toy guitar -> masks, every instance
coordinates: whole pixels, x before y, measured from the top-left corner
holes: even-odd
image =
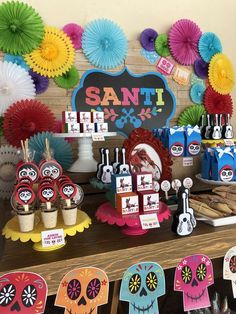
[[[125,153],[126,153],[126,149],[124,148],[122,148],[122,163],[119,164],[117,168],[117,173],[120,174],[130,174],[130,168],[129,164],[126,164]]]
[[[187,189],[185,189],[185,192],[187,196],[186,201],[187,211],[190,215],[191,225],[192,223],[193,228],[195,228],[197,224],[194,214],[194,210],[190,207],[189,206],[189,190]]]
[[[215,125],[213,125],[211,133],[211,137],[214,141],[215,140],[221,139],[222,135],[221,133],[221,129],[219,125],[218,116],[218,114],[215,114]],[[214,119],[213,120],[214,122]]]
[[[117,168],[120,164],[119,159],[119,149],[117,146],[114,150],[115,161],[112,163],[113,169],[113,173],[117,173]]]
[[[101,177],[101,181],[106,184],[111,183],[111,176],[113,172],[113,168],[109,163],[109,150],[107,149],[105,149],[105,153],[106,157],[105,155],[106,162],[105,160],[105,165],[102,166],[101,173],[102,171]]]
[[[207,115],[207,124],[204,130],[205,132],[203,136],[205,139],[210,139],[210,136],[212,128],[210,119],[210,115],[208,113]]]
[[[222,137],[226,139],[232,139],[234,136],[233,132],[233,128],[230,121],[230,114],[226,114],[228,115],[225,115],[225,124],[222,129]]]
[[[97,168],[97,173],[96,175],[98,180],[102,179],[101,178],[101,173],[102,175],[101,169],[102,171],[102,166],[106,165],[105,164],[104,151],[106,149],[102,148],[100,150],[101,157],[101,161],[102,162],[98,163]]]

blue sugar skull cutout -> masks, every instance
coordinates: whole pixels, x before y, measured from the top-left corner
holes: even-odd
[[[164,272],[162,268],[159,264],[152,262],[145,262],[136,264],[127,269],[127,270],[124,274],[121,285],[120,296],[120,300],[129,302],[129,314],[158,314],[159,312],[158,307],[157,298],[165,294],[165,277]]]

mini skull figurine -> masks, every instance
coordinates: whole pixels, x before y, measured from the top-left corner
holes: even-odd
[[[159,314],[158,307],[157,298],[165,294],[165,279],[164,272],[160,265],[156,263],[150,262],[144,262],[142,263],[133,265],[125,272],[122,280],[120,294],[120,300],[129,302],[129,313],[136,314],[141,314],[139,313],[148,314]]]
[[[62,280],[59,287],[55,302],[55,305],[65,308],[65,313],[82,314],[97,313],[97,307],[104,304],[108,302],[109,281],[105,272],[97,268],[91,267],[86,268],[81,268],[75,269],[65,275]]]
[[[227,280],[231,280],[233,293],[234,298],[236,298],[236,245],[229,250],[227,252],[224,258],[223,273],[223,278]]]
[[[214,283],[213,268],[211,260],[207,256],[200,254],[185,257],[178,265],[175,272],[174,289],[176,291],[183,291],[184,311],[188,311],[201,308],[205,308],[210,306],[210,302],[208,292],[208,287]]]
[[[232,167],[228,165],[225,166],[220,169],[220,180],[224,182],[229,182],[233,180],[234,175],[234,171]]]
[[[35,313],[39,314],[44,313],[46,303],[47,293],[47,285],[45,280],[40,276],[34,273],[24,272],[17,272],[13,273],[9,273],[5,275],[0,277],[0,314],[8,314],[14,312],[25,314],[35,314]]]

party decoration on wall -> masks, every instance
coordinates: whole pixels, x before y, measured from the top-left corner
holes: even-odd
[[[10,198],[12,194],[15,182],[15,180],[16,166],[21,159],[21,157],[20,150],[12,146],[6,145],[2,145],[0,148],[0,197],[1,199]]]
[[[44,27],[43,22],[41,18],[35,10],[30,6],[25,3],[17,1],[8,1],[0,4],[0,49],[4,52],[16,55],[20,55],[31,52],[34,49],[38,47],[42,40],[44,32]]]
[[[157,299],[161,296],[165,294],[165,277],[163,269],[159,264],[152,262],[143,262],[130,266],[124,274],[121,285],[120,294],[120,300],[124,301],[129,302],[129,313],[159,313]]]
[[[192,101],[193,102],[197,104],[202,104],[203,102],[203,97],[205,90],[205,86],[199,83],[195,83],[197,84],[192,85],[190,91],[190,97]]]
[[[222,51],[222,46],[219,37],[215,34],[211,32],[206,32],[202,34],[199,40],[198,46],[201,57],[205,62],[210,62],[211,58],[217,53],[221,53]]]
[[[67,23],[63,28],[63,30],[71,40],[73,44],[74,48],[74,49],[78,50],[81,49],[82,46],[81,45],[83,30],[84,31],[82,27],[79,25],[75,23]]]
[[[168,45],[168,38],[167,34],[162,34],[158,35],[155,41],[155,48],[157,53],[161,56],[166,57],[170,55],[170,53]]]
[[[206,255],[200,254],[196,254],[183,258],[177,267],[175,271],[174,288],[175,291],[183,291],[183,299],[184,311],[188,311],[196,309],[205,308],[210,306],[210,302],[208,292],[208,287],[214,283],[213,266],[211,260]]]
[[[157,60],[161,57],[154,51],[148,51],[143,48],[142,48],[140,52],[143,57],[151,64],[156,64]]]
[[[30,70],[29,73],[33,81],[35,88],[35,90],[36,94],[40,94],[44,92],[48,89],[49,85],[49,80],[46,76],[42,76],[37,73]]]
[[[155,49],[155,41],[158,35],[158,34],[155,30],[151,28],[148,28],[143,30],[140,36],[140,41],[141,45],[145,50],[150,51],[154,51]]]
[[[89,23],[85,28],[82,38],[82,47],[86,57],[92,64],[103,69],[111,69],[116,67],[122,64],[124,60],[127,53],[127,40],[123,31],[116,23],[110,20],[106,19],[98,19]]]
[[[74,66],[72,66],[66,73],[60,76],[58,76],[54,78],[54,81],[57,85],[58,86],[62,88],[69,89],[75,87],[79,81],[79,74],[77,68]]]
[[[14,312],[25,314],[25,313],[30,314],[43,314],[45,309],[48,289],[46,281],[39,275],[31,272],[11,272],[13,273],[8,273],[0,277],[0,308],[1,314],[8,314]]]
[[[19,66],[15,64],[4,61],[4,62],[0,61],[0,87],[1,85],[0,94],[0,115],[2,115],[9,106],[13,103],[19,100],[24,99],[29,99],[34,98],[35,94],[35,90],[33,82],[29,74],[23,69]]]
[[[172,60],[162,57],[160,57],[158,61],[156,66],[158,71],[164,75],[171,75],[172,71],[173,73],[174,67],[174,62],[173,64]]]
[[[194,71],[196,75],[202,79],[207,79],[208,75],[208,66],[209,64],[205,62],[205,61],[201,59],[197,59],[196,61],[195,59],[194,66]]]
[[[42,158],[43,158],[43,154],[45,150],[45,141],[46,137],[48,139],[50,143],[50,147],[52,150],[54,159],[62,166],[64,170],[67,170],[71,165],[73,161],[72,153],[72,149],[70,145],[67,141],[62,138],[57,138],[53,136],[53,133],[47,132],[43,132],[35,135],[30,138],[29,143],[29,147],[34,151],[35,151],[34,159],[36,163],[39,163]]]
[[[214,56],[211,60],[209,66],[209,74],[208,72],[209,80],[210,84],[215,91],[221,94],[227,94],[231,92],[233,88],[234,84],[234,72],[233,67],[231,62],[226,55],[219,53],[214,55]]]
[[[231,281],[232,287],[233,297],[236,298],[236,247],[234,246],[227,251],[224,258],[223,269],[223,278]]]
[[[169,43],[170,50],[172,55],[177,62],[183,65],[192,65],[195,60],[199,58],[198,47],[198,42],[202,33],[200,29],[197,24],[192,21],[188,19],[181,19],[176,22],[171,28],[168,35]]]
[[[75,269],[66,274],[62,279],[59,286],[58,291],[56,296],[55,305],[66,309],[64,313],[76,313],[85,314],[92,313],[96,314],[98,307],[108,302],[109,283],[109,279],[104,271],[98,268],[92,267],[84,267]]]
[[[188,85],[190,79],[191,71],[188,69],[178,65],[176,65],[175,70],[173,77],[173,78],[178,84],[183,85]]]
[[[11,62],[19,66],[20,66],[27,71],[29,70],[29,68],[27,64],[25,62],[22,56],[18,56],[9,54],[5,54],[3,58],[3,61]]]
[[[206,109],[206,111],[210,114],[215,114],[220,113],[225,114],[229,113],[231,117],[232,116],[233,110],[233,102],[232,98],[230,94],[224,95],[220,94],[213,90],[211,86],[208,86],[205,92],[204,97],[204,105]]]
[[[54,27],[45,27],[45,31],[43,40],[38,48],[32,51],[31,53],[24,56],[25,60],[32,70],[37,73],[44,76],[53,77],[61,75],[67,72],[71,67],[74,61],[75,55],[75,51],[71,41],[69,37],[62,31]]]
[[[74,111],[89,111],[93,109],[104,112],[105,116],[105,122],[113,121],[109,125],[110,131],[116,131],[128,135],[133,129],[141,126],[147,129],[161,127],[168,124],[174,113],[176,107],[175,98],[172,92],[169,88],[165,79],[161,74],[153,72],[149,72],[142,75],[134,75],[125,68],[120,72],[113,74],[98,70],[90,70],[85,72],[80,81],[79,85],[74,91],[72,97],[72,107]]]
[[[3,118],[4,117],[0,116],[0,136],[4,135],[3,134]]]
[[[202,115],[205,115],[206,113],[205,109],[203,105],[197,105],[199,106],[193,105],[188,107],[180,114],[180,115],[178,119],[178,126],[184,126],[189,125],[193,126],[198,125],[199,122]]]

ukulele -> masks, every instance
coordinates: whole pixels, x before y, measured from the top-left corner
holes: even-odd
[[[190,215],[190,218],[193,228],[195,228],[197,223],[194,215],[194,210],[190,207],[189,206],[189,190],[187,189],[185,189],[185,192],[187,196],[186,201],[187,211]]]
[[[204,129],[205,132],[203,136],[205,139],[210,139],[211,130],[212,128],[210,119],[210,115],[208,113],[207,115],[207,124]]]
[[[230,121],[230,115],[229,112],[226,116],[225,114],[225,124],[222,129],[222,137],[226,139],[232,139],[234,136],[233,132],[233,128]]]
[[[116,173],[117,173],[117,168],[119,165],[120,164],[119,159],[119,149],[117,146],[114,150],[115,161],[112,163],[113,168],[113,172]]]
[[[215,140],[221,139],[222,135],[221,133],[221,129],[219,125],[218,116],[218,114],[215,114],[215,125],[213,125],[212,130],[211,137],[214,141]],[[214,122],[214,119],[213,120]]]
[[[101,161],[102,162],[98,163],[97,168],[97,173],[96,175],[98,180],[102,179],[101,178],[101,172],[102,166],[105,164],[104,151],[106,149],[102,148],[100,150]]]
[[[130,168],[129,164],[126,164],[125,153],[126,153],[126,149],[124,148],[122,148],[122,163],[119,164],[117,168],[117,174],[130,174]]]
[[[106,160],[104,165],[102,166],[101,171],[101,181],[106,184],[111,183],[111,176],[113,173],[113,168],[109,163],[109,150],[107,149],[105,149],[105,160]]]

